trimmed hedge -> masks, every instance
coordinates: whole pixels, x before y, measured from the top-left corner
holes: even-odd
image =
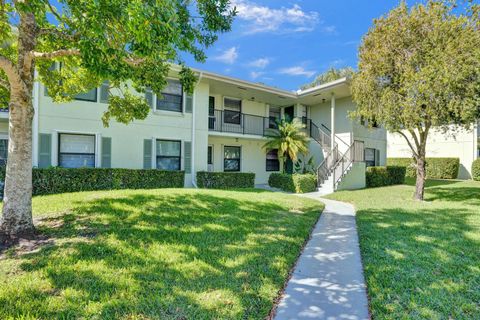
[[[472,176],[473,180],[480,181],[480,158],[475,160],[474,160],[472,164]]]
[[[272,173],[269,177],[268,183],[270,187],[278,188],[288,192],[299,193],[303,193],[312,192],[316,191],[317,187],[317,179],[316,175],[312,174],[296,174],[276,173]]]
[[[406,171],[406,167],[402,166],[386,166],[388,167],[380,166],[375,167],[368,167],[366,171],[366,185],[368,188],[373,187],[377,187],[386,186],[390,185],[403,184],[405,180]]]
[[[71,192],[122,189],[143,189],[166,188],[184,188],[184,171],[167,171],[152,169],[130,169],[108,168],[65,168],[54,167],[50,168],[33,168],[32,177],[34,195],[41,195]],[[1,177],[5,175],[3,167]]]
[[[432,179],[455,179],[458,177],[458,173],[460,164],[460,158],[432,158],[426,157],[426,174],[427,178]],[[406,177],[415,178],[416,174],[415,160],[411,158],[387,158],[387,166],[401,166],[406,167]]]
[[[215,189],[224,189],[247,188],[254,188],[255,184],[255,173],[228,172],[211,172],[201,171],[196,173],[198,187],[202,188]]]

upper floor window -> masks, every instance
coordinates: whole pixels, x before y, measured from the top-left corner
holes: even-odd
[[[182,109],[183,99],[183,89],[180,81],[176,80],[168,80],[168,83],[161,93],[157,95],[157,99],[156,108],[158,110],[162,110],[178,112],[182,112],[183,108]]]
[[[240,125],[241,123],[241,111],[242,101],[238,99],[228,98],[224,98],[224,122],[227,123],[236,124]]]
[[[59,146],[58,163],[60,167],[69,168],[91,167],[95,167],[95,135],[77,134],[59,134]]]
[[[269,128],[275,129],[278,128],[278,122],[280,121],[281,117],[281,107],[271,106],[269,108]]]

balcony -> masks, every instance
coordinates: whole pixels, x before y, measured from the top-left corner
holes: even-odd
[[[213,115],[209,115],[208,125],[210,131],[251,135],[266,136],[268,132],[266,129],[271,128],[275,128],[276,124],[275,120],[270,120],[269,118],[260,116],[241,113],[236,111],[222,110],[215,110]]]
[[[277,128],[277,119],[242,113],[236,111],[224,110],[214,110],[214,114],[209,116],[208,125],[210,131],[261,136],[268,136],[269,130]],[[322,146],[326,148],[331,148],[331,140],[330,135],[316,125],[312,120],[302,116],[301,120],[305,127],[304,129],[306,134]]]

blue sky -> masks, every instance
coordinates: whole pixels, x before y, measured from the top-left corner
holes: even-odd
[[[268,0],[232,0],[239,12],[231,32],[220,35],[218,42],[207,51],[208,58],[206,63],[197,63],[191,58],[185,59],[190,66],[247,80],[259,82],[289,90],[296,90],[303,84],[312,81],[315,76],[331,67],[351,66],[357,68],[357,48],[362,37],[372,25],[373,19],[386,13],[399,3],[394,0],[337,0],[333,1],[319,0],[296,0],[290,1]],[[411,0],[409,4],[415,3]]]

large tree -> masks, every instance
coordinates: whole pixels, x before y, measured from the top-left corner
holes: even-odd
[[[301,89],[303,90],[317,86],[346,77],[351,77],[354,75],[355,71],[353,68],[349,67],[339,68],[335,68],[333,67],[320,74],[310,83],[302,86]]]
[[[124,124],[136,119],[143,119],[147,116],[149,108],[144,98],[126,91],[125,84],[128,80],[138,92],[144,92],[147,87],[158,93],[166,84],[166,77],[173,62],[182,65],[180,77],[186,91],[192,92],[195,80],[193,72],[183,65],[182,54],[191,54],[198,62],[205,59],[204,49],[216,41],[218,33],[229,31],[235,11],[227,0],[28,0],[0,1],[0,94],[4,102],[9,100],[9,144],[2,217],[0,221],[0,233],[10,237],[17,236],[34,231],[31,209],[32,181],[32,121],[34,114],[32,99],[33,82],[38,80],[47,85],[49,94],[56,101],[70,101],[77,94],[99,86],[104,80],[108,80],[111,88],[118,88],[123,94],[111,97],[108,108],[103,117],[105,125],[112,118]],[[51,68],[53,61],[62,68]],[[35,80],[35,70],[39,72]]]
[[[423,201],[424,193],[427,139],[432,128],[448,130],[455,128],[470,128],[479,117],[480,95],[480,39],[479,6],[471,5],[462,13],[454,12],[453,5],[438,1],[429,1],[424,4],[418,4],[409,9],[404,1],[384,17],[374,21],[374,25],[364,37],[359,52],[358,73],[353,77],[352,92],[359,109],[352,116],[361,117],[382,124],[387,130],[398,133],[406,139],[416,163],[416,190],[413,198]]]

